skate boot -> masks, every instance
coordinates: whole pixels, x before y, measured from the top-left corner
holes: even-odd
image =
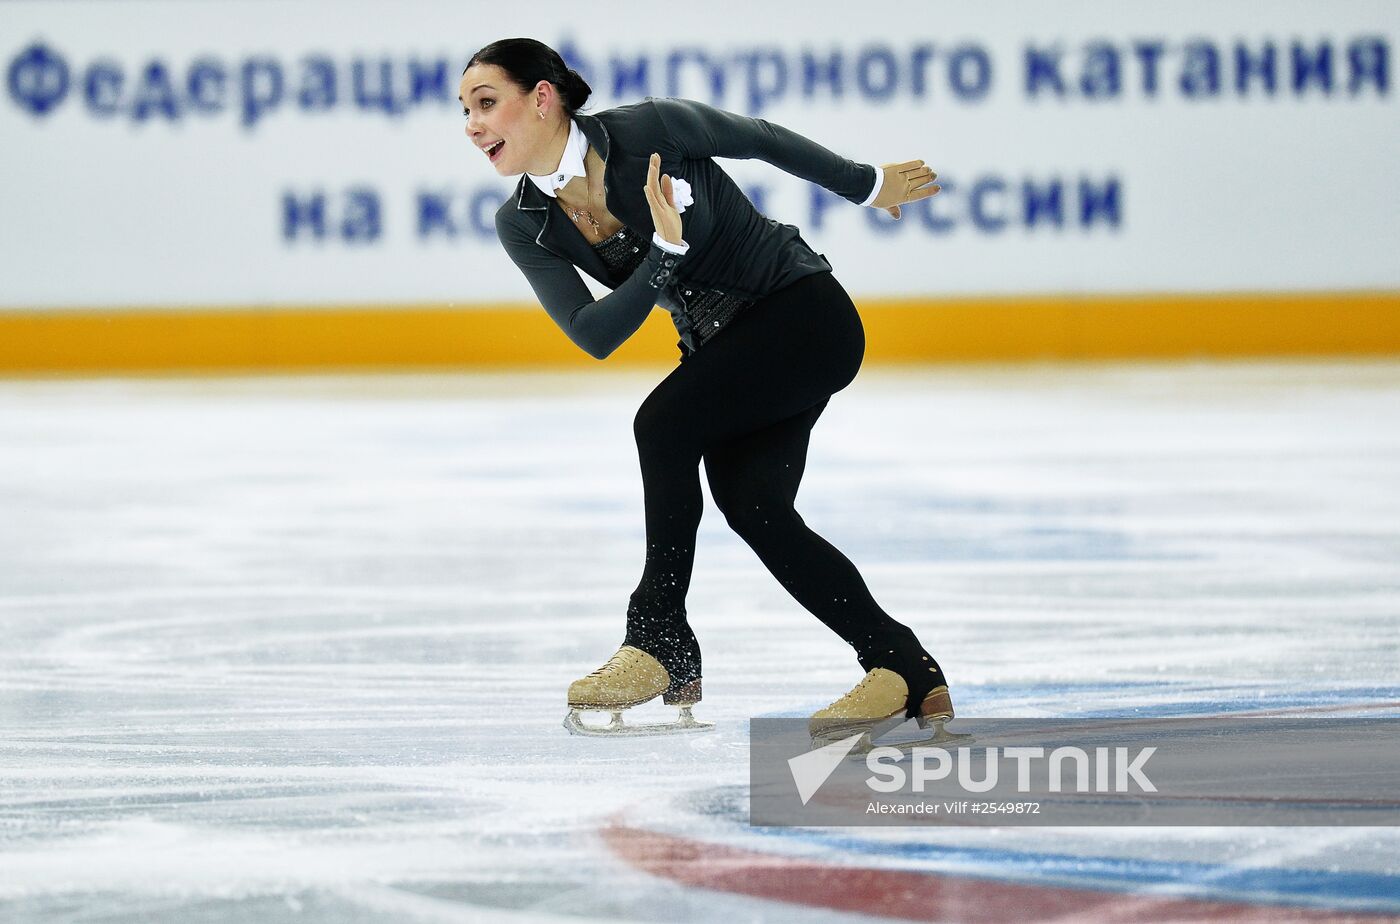
[[[712,730],[714,724],[695,720],[690,710],[701,698],[701,682],[700,678],[674,687],[665,667],[651,655],[634,646],[624,645],[599,669],[571,684],[568,691],[568,712],[563,725],[573,734],[597,736],[641,736]],[[627,725],[622,720],[622,711],[653,700],[660,695],[664,703],[680,707],[678,718],[674,722]],[[610,712],[610,721],[604,725],[590,725],[583,722],[581,712]]]
[[[864,753],[876,746],[877,739],[904,724],[909,718],[909,688],[904,678],[894,671],[884,668],[874,668],[849,692],[812,716],[809,725],[813,748],[820,747],[859,734],[863,736],[851,753]],[[953,718],[954,712],[946,685],[938,685],[928,692],[914,717],[921,729],[933,729],[930,736],[913,741],[891,742],[889,746],[905,748],[921,745],[937,745],[954,741],[969,742],[972,736],[949,733],[943,724]]]

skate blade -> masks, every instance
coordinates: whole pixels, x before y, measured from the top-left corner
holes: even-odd
[[[856,733],[863,736],[857,747],[869,750],[869,742],[876,739],[901,726],[907,721],[902,712],[897,715],[878,720],[850,720],[830,724],[818,733],[812,734],[811,739],[813,748],[823,747],[847,739]]]
[[[571,734],[595,737],[638,737],[680,734],[710,731],[714,729],[714,723],[701,721],[694,718],[689,707],[682,707],[678,717],[674,722],[631,724],[624,723],[621,711],[612,712],[610,721],[602,725],[590,725],[583,722],[580,710],[571,709],[564,719],[563,725]]]
[[[932,734],[912,740],[884,740],[883,735],[902,727],[908,720],[891,723],[887,721],[865,732],[849,753],[848,758],[861,758],[877,747],[890,747],[905,751],[918,747],[953,747],[970,745],[976,740],[974,735],[947,731],[942,720],[928,720],[919,727],[932,730]],[[850,730],[842,736],[833,738],[828,732],[812,738],[813,749],[832,744],[849,736]]]

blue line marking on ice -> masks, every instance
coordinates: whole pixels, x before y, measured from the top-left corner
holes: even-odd
[[[1322,706],[1366,705],[1372,703],[1400,701],[1400,687],[1364,687],[1342,690],[1314,691],[1305,692],[1281,691],[1276,695],[1259,695],[1256,688],[1252,688],[1250,694],[1214,699],[1153,704],[1149,706],[1136,706],[1125,712],[1122,707],[1088,710],[1076,713],[1074,717],[1109,717],[1125,715],[1145,717],[1168,717],[1172,716],[1230,714],[1263,710],[1276,710]]]
[[[1082,697],[1107,694],[1153,691],[1159,696],[1170,694],[1219,694],[1213,698],[1180,700],[1143,705],[1115,704],[1061,713],[1063,718],[1151,718],[1228,715],[1250,712],[1326,706],[1365,706],[1375,703],[1377,712],[1400,711],[1379,704],[1400,702],[1400,687],[1370,686],[1343,689],[1299,692],[1292,688],[1280,689],[1277,694],[1261,693],[1256,683],[1234,695],[1233,688],[1212,685],[1193,689],[1185,682],[1129,682],[1081,683],[1077,682],[1015,685],[963,685],[959,687],[958,707],[960,716],[975,717],[979,708],[991,706],[1002,712],[1010,702],[1040,702],[1063,696]],[[823,702],[788,710],[761,713],[762,718],[804,718],[828,704]]]
[[[1312,907],[1378,911],[1400,911],[1400,877],[1378,873],[1285,868],[1236,867],[1219,864],[1054,854],[1003,849],[972,848],[921,843],[883,843],[801,829],[750,827],[750,831],[770,836],[799,840],[851,854],[891,857],[930,865],[909,870],[947,873],[985,879],[1140,893],[1143,886],[1171,887],[1171,898],[1245,901],[1255,904],[1300,904]]]

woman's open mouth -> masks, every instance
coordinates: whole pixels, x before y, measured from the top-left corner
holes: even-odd
[[[490,161],[494,163],[498,160],[505,143],[503,139],[485,150]]]

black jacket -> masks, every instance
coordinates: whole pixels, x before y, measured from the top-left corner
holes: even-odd
[[[651,99],[590,115],[574,114],[584,134],[605,162],[603,185],[607,207],[624,225],[650,240],[654,227],[643,190],[651,153],[661,154],[661,172],[688,181],[695,201],[681,216],[688,254],[675,256],[652,244],[646,259],[633,275],[602,299],[595,300],[574,267],[610,286],[606,266],[573,222],[526,176],[494,216],[498,239],[527,279],[548,314],[576,344],[599,360],[606,357],[637,330],[656,303],[668,308],[682,337],[682,349],[695,347],[685,315],[685,285],[757,299],[810,274],[831,271],[831,265],[801,238],[797,228],[764,218],[712,158],[760,159],[856,203],[862,202],[875,186],[876,168],[850,161],[792,131],[761,119],[744,117],[687,99]]]

